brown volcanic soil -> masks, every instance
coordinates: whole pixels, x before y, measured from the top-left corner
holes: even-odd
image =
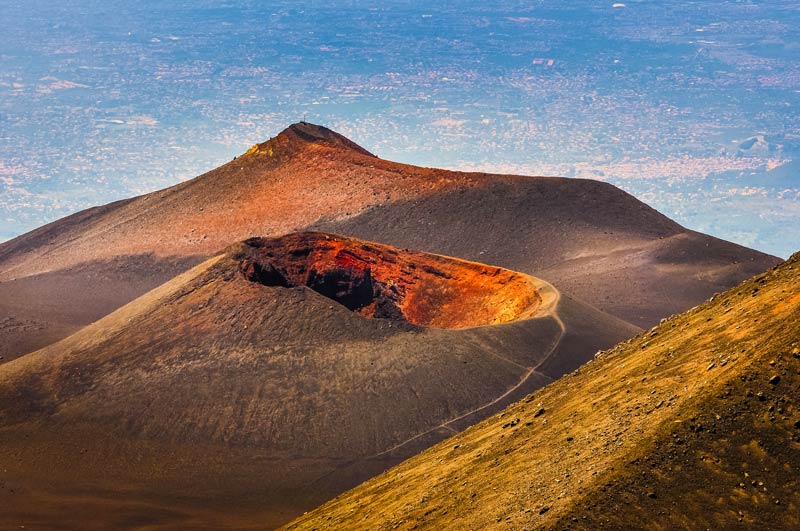
[[[207,174],[168,189],[77,213],[0,245],[0,327],[5,361],[67,334],[226,247],[230,242],[263,235],[273,236],[311,227],[501,266],[545,278],[588,303],[638,325],[649,325],[778,262],[776,258],[688,231],[617,188],[604,183],[575,179],[501,176],[422,168],[381,160],[329,129],[302,122]],[[57,285],[42,303],[41,286]]]
[[[800,252],[785,263],[600,355],[599,359],[531,395],[517,404],[420,454],[287,525],[285,529],[531,529],[586,530],[609,529],[786,530],[800,528]]]
[[[256,239],[237,244],[62,341],[0,366],[0,528],[53,529],[176,529],[261,528],[279,525],[472,423],[486,417],[586,361],[587,355],[637,333],[630,325],[563,296],[546,282],[507,270],[330,235],[305,233],[274,240]],[[393,304],[400,311],[378,314],[375,298]],[[441,304],[420,314],[424,296]],[[473,314],[470,300],[478,301],[486,308]],[[452,303],[452,293],[465,300],[464,309]],[[423,327],[410,321],[429,322],[441,327]],[[496,321],[503,324],[462,327]]]

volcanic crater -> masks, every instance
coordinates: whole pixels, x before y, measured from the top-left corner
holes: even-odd
[[[396,320],[434,328],[462,328],[506,323],[534,315],[542,307],[542,297],[532,277],[506,269],[432,254],[403,250],[380,244],[317,232],[302,232],[276,238],[252,238],[242,243],[238,255],[240,272],[247,280],[269,286],[292,288],[305,286],[365,317]]]

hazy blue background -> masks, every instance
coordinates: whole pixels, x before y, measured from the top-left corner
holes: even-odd
[[[217,166],[302,118],[337,129],[383,158],[424,165],[518,173],[587,176],[615,183],[687,226],[785,257],[800,247],[800,5],[795,0],[745,1],[628,1],[618,2],[454,1],[433,5],[415,1],[263,1],[191,2],[84,0],[0,2],[0,241],[74,211],[173,184]]]

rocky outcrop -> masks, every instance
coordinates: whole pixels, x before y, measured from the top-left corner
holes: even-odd
[[[248,280],[269,286],[286,287],[307,287],[366,317],[390,319],[426,326],[445,328],[460,328],[507,322],[529,315],[541,305],[541,297],[527,276],[505,269],[423,253],[400,250],[387,246],[320,233],[307,232],[294,234],[275,239],[253,238],[243,243],[239,271]]]

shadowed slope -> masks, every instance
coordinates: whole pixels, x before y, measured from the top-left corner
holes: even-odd
[[[62,341],[0,367],[0,466],[12,491],[0,489],[0,527],[7,525],[100,529],[136,527],[132,522],[147,522],[151,529],[277,525],[449,435],[466,424],[483,418],[579,364],[599,348],[605,348],[637,332],[630,325],[564,297],[546,282],[507,270],[323,234],[299,234],[276,240],[251,240],[205,262]],[[418,283],[403,292],[420,308],[432,302],[433,322],[464,326],[466,315],[447,299],[451,291],[486,302],[488,277],[509,286],[526,301],[486,314],[488,322],[501,315],[504,324],[455,329],[421,327],[408,322],[402,313],[371,319],[358,314],[360,307],[345,307],[347,288],[323,295],[305,286],[290,288],[265,285],[264,271],[280,272],[283,279],[310,278],[353,263],[370,262],[370,278],[379,285]],[[340,289],[352,286],[350,273],[333,277]],[[413,310],[394,298],[403,313]]]
[[[198,260],[193,258],[162,259],[147,255],[117,257],[109,260],[82,263],[69,268],[26,276],[0,283],[0,363],[14,359],[17,355],[33,351],[55,342],[75,332],[87,324],[103,317],[127,302],[173,278],[180,271],[185,270],[196,264]]]
[[[498,177],[482,186],[387,204],[346,220],[319,222],[316,228],[385,242],[394,245],[492,263],[539,276],[551,282],[564,291],[600,309],[640,326],[652,326],[665,316],[683,311],[702,300],[774,265],[778,260],[731,243],[685,229],[611,185],[599,182],[575,179],[520,178]]]
[[[381,160],[338,134],[322,127],[301,122],[228,163],[195,179],[164,190],[80,212],[0,245],[0,300],[35,301],[40,297],[34,284],[19,281],[35,275],[45,286],[52,277],[63,286],[46,306],[4,308],[6,360],[27,352],[31,345],[41,345],[97,318],[99,312],[83,294],[93,267],[98,275],[125,276],[125,270],[137,271],[137,264],[151,260],[154,271],[176,274],[225,248],[231,242],[262,235],[275,236],[310,226],[477,261],[494,263],[566,285],[562,290],[615,315],[638,324],[650,324],[675,311],[679,311],[777,261],[774,257],[690,232],[620,190],[608,184],[577,179],[512,177],[422,168]],[[104,310],[119,306],[156,285],[146,270],[124,281],[127,287],[96,286]],[[19,323],[35,320],[36,328]],[[71,316],[67,327],[63,326],[64,315]]]
[[[578,530],[615,529],[798,529],[800,523],[800,260],[800,253],[789,261],[603,354],[600,359],[540,390],[506,410],[407,461],[295,521],[285,529],[571,529]]]

